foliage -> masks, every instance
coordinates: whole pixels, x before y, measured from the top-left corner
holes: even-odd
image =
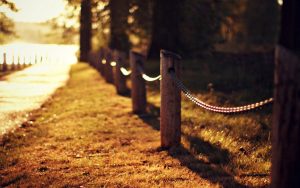
[[[189,56],[194,55],[200,55],[212,49],[213,45],[216,41],[216,35],[218,31],[219,25],[219,20],[217,15],[218,11],[214,6],[215,6],[214,2],[207,0],[200,0],[202,1],[194,0],[190,0],[185,2],[184,7],[183,5],[184,13],[183,20],[181,26],[181,39],[184,45],[184,49],[183,53]]]
[[[18,10],[14,3],[9,0],[0,0],[0,6],[7,6],[10,10],[15,11],[17,11]]]
[[[279,27],[279,13],[280,9],[277,0],[263,0],[265,1],[257,0],[248,0],[247,3],[246,9],[244,14],[244,18],[246,30],[246,39],[248,43],[253,44],[275,44],[277,38]]]
[[[129,26],[128,25],[128,21],[130,1],[128,0],[110,0],[108,4],[109,13],[110,21],[110,33],[109,46],[110,48],[120,50],[125,52],[129,51],[130,47],[128,35],[128,30]]]
[[[9,18],[4,14],[6,13],[0,12],[0,44],[5,42],[9,40],[8,39],[15,35],[14,28],[14,22]],[[15,5],[15,4],[10,1],[6,0],[0,0],[0,6],[6,6],[12,11],[16,11],[18,10]]]

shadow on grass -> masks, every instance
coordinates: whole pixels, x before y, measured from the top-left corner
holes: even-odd
[[[225,171],[222,166],[229,163],[229,152],[201,139],[200,138],[184,134],[183,133],[183,137],[189,142],[190,147],[187,149],[181,146],[175,148],[171,148],[168,152],[170,156],[179,160],[183,166],[185,166],[194,172],[198,174],[199,177],[209,180],[210,182],[217,183],[225,187],[247,187],[235,181],[233,175]],[[160,108],[152,104],[148,103],[147,108],[147,113],[139,116],[141,119],[155,130],[160,130],[160,122],[159,120]],[[201,159],[197,159],[192,153],[202,154],[201,155],[208,159],[207,160]]]
[[[242,188],[246,186],[239,183],[235,180],[233,175],[225,171],[222,166],[228,162],[228,152],[212,145],[205,141],[198,139],[200,138],[191,137],[192,142],[197,142],[197,146],[199,150],[198,152],[208,157],[208,161],[201,159],[196,158],[191,151],[187,149],[180,145],[180,146],[172,148],[168,151],[169,155],[177,159],[181,162],[181,165],[185,166],[195,173],[200,177],[205,179],[213,183],[219,184],[223,187]],[[219,156],[223,156],[225,158],[219,158],[216,162],[216,159],[213,154],[217,152]],[[210,154],[209,150],[212,150]]]
[[[150,103],[148,103],[147,106],[147,113],[145,114],[141,114],[140,113],[139,118],[147,124],[149,125],[155,130],[159,131],[160,129],[160,123],[159,118],[160,112],[160,108]]]

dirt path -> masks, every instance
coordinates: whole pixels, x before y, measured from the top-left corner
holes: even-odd
[[[30,121],[24,124],[14,133],[6,136],[0,148],[0,187],[125,187],[216,187],[223,186],[216,181],[207,181],[212,179],[199,176],[199,172],[194,172],[181,161],[185,159],[189,164],[189,155],[179,149],[168,151],[160,151],[159,131],[148,123],[152,121],[157,121],[156,117],[150,117],[143,120],[137,116],[131,113],[131,103],[130,98],[117,96],[113,86],[106,84],[96,71],[83,64],[78,64],[73,66],[70,80],[66,87],[59,89],[53,97],[40,110],[36,111]],[[223,178],[231,188],[239,186],[232,181],[229,176],[221,176],[215,178]],[[200,166],[212,168],[209,164],[194,164]]]

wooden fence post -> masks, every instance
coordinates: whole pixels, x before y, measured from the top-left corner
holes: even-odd
[[[276,48],[275,53],[275,67],[274,84],[275,88],[274,95],[273,115],[272,124],[272,155],[271,178],[271,188],[289,188],[300,187],[300,135],[300,64],[300,24],[299,20],[300,16],[300,0],[285,0],[281,9],[281,24],[279,38],[279,43]]]
[[[93,67],[93,56],[92,51],[89,51],[88,56],[88,64]]]
[[[18,57],[17,62],[18,60],[17,65],[17,69],[21,69],[20,56],[18,54]]]
[[[26,58],[24,54],[23,59],[23,68],[27,67],[26,66]]]
[[[142,55],[138,53],[131,51],[130,52],[130,58],[131,76],[131,85],[132,83],[131,92],[131,93],[133,113],[140,114],[142,114],[146,112],[146,90],[145,81],[142,77],[142,75],[139,69],[143,69],[144,68],[145,56]]]
[[[13,54],[12,59],[11,66],[11,70],[15,70],[15,56]]]
[[[120,69],[124,63],[126,59],[126,57],[125,53],[117,51],[114,51],[114,54],[113,54],[116,64],[113,68],[114,81],[115,83],[117,93],[121,95],[124,95],[128,93],[128,89],[126,85],[126,78],[122,73]]]
[[[161,95],[160,120],[161,143],[161,147],[167,149],[173,146],[177,146],[180,144],[181,136],[181,92],[179,88],[175,84],[170,74],[170,70],[174,71],[177,77],[180,78],[180,63],[181,57],[174,53],[163,50],[162,49],[160,53],[161,79],[160,89]]]
[[[34,64],[37,64],[38,62],[37,54],[35,54]]]
[[[104,50],[103,47],[101,47],[98,53],[99,55],[99,59],[97,60],[98,64],[97,65],[97,70],[99,71],[102,76],[104,76],[104,72],[103,69],[104,71],[104,66],[102,62],[105,58],[104,54]]]
[[[7,65],[6,53],[3,53],[3,58],[2,71],[5,72],[6,72],[8,68]]]
[[[105,57],[106,61],[104,73],[105,75],[106,82],[114,84],[112,83],[114,83],[113,76],[113,69],[111,65],[112,59],[112,53],[110,49],[106,49],[105,52]]]

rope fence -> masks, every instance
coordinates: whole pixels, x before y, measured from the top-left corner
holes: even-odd
[[[181,80],[179,80],[176,76],[174,71],[170,70],[169,73],[171,76],[171,77],[176,85],[184,94],[187,98],[198,106],[204,109],[212,112],[228,114],[236,113],[240,113],[245,112],[259,108],[264,106],[265,105],[272,103],[274,99],[272,98],[271,98],[254,103],[242,106],[234,107],[222,107],[210,105],[195,97],[186,87]]]
[[[132,50],[129,55],[129,59],[130,69],[125,68],[127,63],[126,56],[124,53],[103,48],[95,54],[90,54],[90,64],[100,72],[108,83],[113,83],[116,87],[117,93],[120,94],[128,93],[128,89],[126,85],[126,78],[130,77],[131,85],[132,111],[137,114],[141,114],[146,113],[146,106],[147,102],[146,97],[146,82],[151,82],[160,81],[160,93],[161,97],[160,116],[160,121],[161,143],[162,148],[168,148],[180,144],[181,134],[181,92],[189,100],[199,107],[210,112],[226,114],[233,114],[246,112],[261,108],[272,103],[274,99],[270,98],[250,104],[234,107],[224,107],[211,105],[197,98],[183,83],[180,79],[180,65],[181,57],[178,55],[169,51],[161,50],[160,55],[161,60],[160,61],[160,75],[153,77],[146,74],[144,70],[144,64],[146,60],[145,56]]]

